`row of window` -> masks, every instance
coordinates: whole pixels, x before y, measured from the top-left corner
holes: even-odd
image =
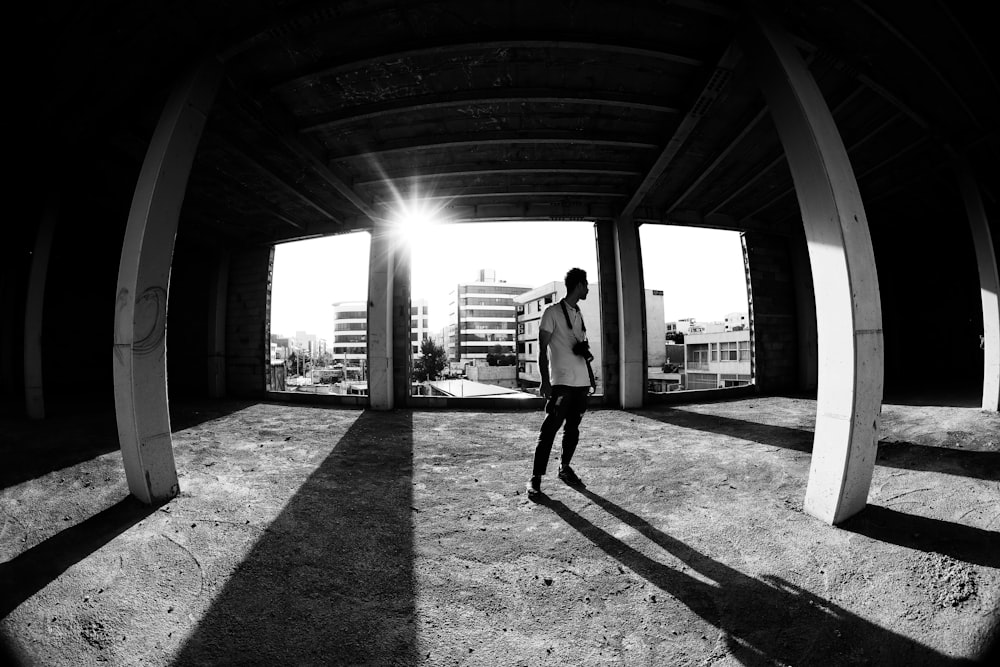
[[[459,287],[459,295],[474,294],[493,294],[510,295],[512,296],[521,294],[528,290],[525,288],[502,286],[467,285]]]

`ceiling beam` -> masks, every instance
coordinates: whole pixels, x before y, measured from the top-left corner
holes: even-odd
[[[380,149],[351,153],[331,154],[328,159],[334,161],[357,159],[371,159],[387,153],[471,147],[489,145],[582,145],[614,148],[647,150],[659,148],[659,144],[651,143],[646,136],[632,136],[617,138],[610,135],[590,136],[575,132],[523,131],[519,132],[497,132],[483,133],[480,138],[472,140],[466,138],[469,134],[459,133],[429,137],[422,141],[404,140],[383,142]]]
[[[738,48],[732,42],[724,52],[692,107],[685,115],[662,151],[630,198],[621,213],[621,217],[629,217],[646,197],[677,155],[696,127],[731,80],[732,73],[740,57]]]
[[[238,156],[264,175],[288,195],[310,208],[316,211],[324,217],[339,224],[344,224],[342,220],[332,214],[329,210],[306,193],[288,182],[281,176],[265,164],[264,158],[258,157],[252,149],[233,137],[227,137],[217,132],[213,138],[225,146],[227,150]]]
[[[421,201],[430,201],[447,200],[456,201],[470,199],[499,198],[532,198],[551,197],[574,198],[620,198],[628,195],[618,192],[572,191],[539,191],[525,190],[523,191],[485,192],[477,193],[464,193],[425,195],[416,194]],[[410,192],[401,192],[399,197],[406,199],[410,197]],[[381,204],[387,204],[389,200],[383,200]]]
[[[633,43],[627,44],[593,41],[573,41],[544,39],[528,39],[513,37],[509,39],[497,39],[474,41],[465,40],[441,42],[431,45],[391,52],[379,52],[360,57],[331,59],[311,66],[269,86],[270,92],[277,93],[312,85],[316,80],[377,65],[381,63],[427,57],[453,56],[463,53],[477,53],[513,48],[559,50],[579,50],[614,55],[644,58],[693,67],[701,67],[704,63],[700,59],[656,49],[638,47]]]
[[[641,171],[625,169],[618,169],[610,167],[600,168],[537,167],[519,167],[517,168],[450,170],[426,170],[416,174],[384,175],[378,178],[356,181],[355,186],[361,187],[405,181],[418,181],[451,178],[474,178],[479,176],[496,175],[534,175],[559,174],[632,177],[641,175]]]
[[[656,113],[673,114],[678,112],[677,107],[660,102],[652,102],[650,96],[603,92],[597,94],[593,91],[564,91],[555,96],[550,89],[491,89],[479,91],[462,91],[403,98],[379,103],[357,106],[311,117],[300,122],[299,130],[304,133],[311,133],[329,129],[337,126],[399,114],[412,114],[417,112],[458,107],[515,104],[540,104],[600,106],[649,111]]]
[[[310,145],[295,132],[291,118],[269,99],[264,99],[257,105],[231,84],[229,90],[232,94],[234,111],[252,124],[260,125],[269,131],[286,149],[306,163],[317,176],[354,206],[357,210],[374,221],[369,203],[347,183],[341,176],[334,172],[323,158],[324,152],[321,147]],[[328,218],[337,219],[328,213]]]
[[[715,205],[706,215],[712,215],[716,214],[724,207],[745,191],[760,179],[769,173],[772,169],[785,160],[785,156],[783,152],[762,168],[758,168],[753,176],[734,191],[729,194],[723,201]],[[835,106],[831,113],[835,116],[852,102],[864,90],[864,86],[859,86],[852,91],[847,97]],[[816,55],[812,52],[807,59],[809,63]],[[770,112],[765,106],[764,112]]]

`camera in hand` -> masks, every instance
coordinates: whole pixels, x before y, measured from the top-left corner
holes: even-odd
[[[573,345],[572,350],[575,355],[583,357],[589,362],[594,358],[590,350],[589,341],[583,340],[585,341],[578,341]]]

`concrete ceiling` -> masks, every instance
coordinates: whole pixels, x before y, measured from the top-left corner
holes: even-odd
[[[39,155],[90,170],[140,162],[168,90],[182,74],[209,56],[225,60],[226,74],[200,144],[182,215],[181,232],[221,242],[269,243],[370,227],[392,217],[399,201],[419,196],[449,220],[611,219],[630,213],[637,221],[796,233],[801,226],[791,178],[774,126],[736,40],[746,20],[742,3],[721,0],[472,2],[468,0],[149,2],[40,4],[27,24],[40,48],[25,67],[29,127]],[[949,157],[961,153],[995,175],[1000,90],[991,62],[986,3],[957,8],[943,2],[889,3],[830,1],[761,3],[794,37],[833,110],[867,204],[946,178]],[[983,184],[995,198],[995,181]]]

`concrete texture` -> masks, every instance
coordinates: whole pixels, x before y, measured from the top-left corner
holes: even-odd
[[[535,434],[543,416],[539,411],[367,411],[270,403],[207,402],[173,407],[174,444],[182,495],[161,506],[149,508],[129,499],[112,413],[88,412],[54,417],[39,425],[7,419],[0,422],[0,618],[7,660],[26,665],[873,665],[954,665],[983,655],[1000,619],[1000,417],[969,407],[886,404],[869,508],[840,527],[830,527],[802,512],[816,404],[814,400],[775,397],[625,411],[593,410],[585,417],[575,467],[588,486],[578,491],[547,475],[542,502],[529,502],[524,490]]]

